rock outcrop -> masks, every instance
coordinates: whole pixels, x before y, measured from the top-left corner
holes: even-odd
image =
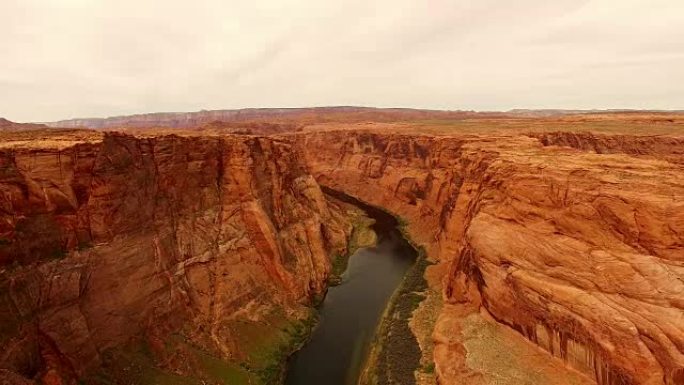
[[[552,132],[546,133],[529,134],[530,136],[538,138],[546,147],[551,145],[572,147],[580,150],[592,152],[599,154],[626,154],[637,157],[643,157],[667,160],[673,163],[684,164],[684,138],[680,137],[656,136],[605,135],[588,132],[575,133],[571,132]]]
[[[632,384],[684,384],[684,172],[681,167],[681,139],[662,137],[638,138],[547,133],[536,138],[520,135],[435,136],[342,131],[301,135],[295,139],[306,154],[313,174],[321,184],[340,190],[372,204],[382,206],[404,218],[413,239],[426,247],[429,256],[440,263],[433,270],[443,272],[442,286],[446,307],[462,304],[486,310],[494,319],[518,331],[522,336],[603,385]],[[437,377],[441,384],[456,384],[462,381],[449,358],[455,356],[442,338],[448,319],[446,310],[437,324],[435,356]]]
[[[110,351],[140,340],[146,340],[161,369],[176,376],[192,373],[194,364],[184,351],[197,349],[219,359],[249,364],[255,355],[247,350],[269,330],[285,327],[279,322],[306,318],[308,304],[323,293],[331,273],[330,255],[344,254],[352,227],[339,205],[322,194],[320,184],[400,215],[411,237],[436,264],[428,269],[428,283],[442,291],[443,305],[428,307],[441,311],[434,333],[434,371],[440,384],[460,384],[474,369],[459,361],[468,349],[451,336],[454,315],[464,318],[478,312],[548,352],[548,357],[582,372],[599,384],[684,385],[684,175],[680,137],[646,137],[565,133],[433,135],[371,131],[332,130],[264,138],[251,136],[139,137],[115,134],[76,143],[65,141],[28,148],[21,143],[0,148],[0,375],[10,383],[72,384],[78,379],[99,382],[89,375],[103,367],[113,367]],[[164,345],[180,337],[185,350]]]
[[[51,384],[72,384],[100,368],[108,351],[136,340],[163,341],[172,333],[179,333],[194,346],[225,360],[247,361],[248,347],[240,342],[250,323],[290,320],[306,318],[306,305],[324,292],[331,269],[330,254],[344,254],[351,226],[335,205],[331,205],[290,144],[273,139],[246,137],[183,138],[171,136],[145,139],[109,133],[100,143],[85,143],[63,148],[19,148],[0,152],[0,352],[0,376],[15,384],[37,380]],[[184,374],[183,368],[170,362],[171,353],[162,358],[171,373]]]

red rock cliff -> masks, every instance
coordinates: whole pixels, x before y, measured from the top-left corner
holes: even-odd
[[[296,140],[306,154],[312,171],[320,183],[390,210],[407,220],[409,233],[445,271],[442,288],[446,303],[480,305],[499,322],[510,326],[529,340],[595,379],[600,384],[684,384],[684,172],[681,167],[681,140],[670,138],[637,138],[565,134],[544,134],[538,139],[525,136],[436,136],[346,131],[300,135]],[[441,342],[447,320],[444,314],[437,324],[435,356],[438,380],[445,385],[463,381],[451,367],[447,345]]]
[[[277,138],[236,137],[146,138],[108,134],[102,142],[56,148],[3,150],[0,154],[0,366],[0,375],[17,384],[35,378],[47,383],[70,383],[102,365],[107,351],[140,337],[153,341],[178,329],[195,345],[227,360],[246,356],[244,337],[259,337],[238,329],[245,323],[275,318],[301,318],[302,305],[323,291],[330,271],[329,254],[343,252],[350,226],[335,206],[321,192],[318,182],[389,210],[407,220],[409,233],[438,264],[430,271],[441,276],[441,288],[446,304],[435,329],[435,370],[442,385],[462,382],[450,356],[448,308],[456,306],[482,307],[495,319],[602,384],[684,385],[684,180],[679,139],[664,137],[639,138],[569,134],[436,136],[371,132],[332,131]],[[167,356],[165,361],[174,372],[183,372],[182,368]]]
[[[143,335],[152,336],[185,326],[184,332],[194,343],[227,359],[243,355],[233,324],[239,320],[255,322],[278,313],[281,318],[299,318],[302,306],[323,292],[331,267],[328,254],[344,252],[350,226],[328,201],[289,144],[274,139],[229,137],[199,138],[162,137],[146,139],[110,134],[101,143],[76,145],[65,149],[19,149],[0,152],[0,326],[0,358],[1,378],[40,378],[47,383],[68,383],[99,367],[104,351]]]

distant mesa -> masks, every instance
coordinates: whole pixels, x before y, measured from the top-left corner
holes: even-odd
[[[333,107],[285,108],[255,108],[224,110],[203,110],[195,112],[185,112],[153,113],[103,118],[90,118],[66,120],[46,123],[49,127],[103,129],[156,127],[161,128],[174,128],[203,127],[220,123],[261,123],[266,122],[284,124],[307,124],[333,122],[384,122],[405,120],[410,121],[430,119],[463,119],[477,117],[486,117],[507,116],[501,112],[447,111],[403,108],[384,108],[341,106]]]
[[[150,113],[102,118],[79,118],[45,123],[48,127],[71,128],[85,128],[105,130],[127,128],[185,128],[235,130],[249,128],[256,134],[265,134],[283,131],[289,131],[305,125],[330,122],[345,123],[372,122],[388,122],[430,120],[496,119],[507,118],[560,118],[573,115],[593,115],[604,116],[625,115],[651,113],[655,115],[665,112],[669,114],[681,113],[683,111],[667,111],[605,110],[537,109],[515,109],[504,112],[491,111],[441,110],[402,108],[383,108],[348,106],[333,106],[329,107],[283,108],[257,108],[210,110],[204,110],[193,112],[168,112]],[[268,122],[271,126],[262,126]]]
[[[32,123],[17,123],[0,117],[0,131],[18,131],[31,130],[48,129],[51,128],[44,124]]]

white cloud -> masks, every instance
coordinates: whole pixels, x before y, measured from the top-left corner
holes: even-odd
[[[158,111],[181,111],[220,108],[357,104],[363,105],[492,110],[520,107],[612,108],[684,108],[684,3],[677,0],[576,0],[540,1],[394,0],[329,2],[312,0],[234,1],[188,1],[3,0],[0,4],[0,116],[21,121],[37,121]]]

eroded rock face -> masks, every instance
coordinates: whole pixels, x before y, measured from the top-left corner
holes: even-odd
[[[665,137],[644,138],[567,134],[436,136],[373,132],[331,131],[272,138],[243,137],[143,138],[111,134],[98,143],[82,143],[59,149],[1,150],[0,159],[0,378],[11,383],[70,383],[102,365],[104,352],[139,337],[161,342],[171,332],[181,330],[192,343],[228,360],[247,355],[236,325],[244,321],[299,317],[304,305],[323,292],[330,273],[329,255],[344,253],[351,226],[321,192],[320,183],[402,216],[412,237],[438,263],[428,271],[439,278],[445,304],[435,329],[435,370],[440,384],[461,384],[464,374],[453,368],[466,349],[449,339],[453,314],[463,317],[480,307],[489,316],[602,384],[684,384],[684,175],[680,139]]]
[[[654,136],[605,135],[595,134],[588,132],[577,133],[567,132],[552,132],[546,133],[529,134],[537,138],[546,146],[566,146],[600,154],[609,153],[624,153],[632,156],[653,158],[666,160],[673,163],[684,164],[684,138],[680,137]]]
[[[331,267],[329,255],[344,253],[351,225],[331,206],[291,145],[274,139],[234,137],[194,138],[167,137],[143,139],[113,133],[97,144],[81,144],[61,150],[37,149],[0,152],[0,326],[0,367],[4,369],[4,378],[40,379],[46,383],[71,383],[101,365],[102,352],[143,335],[158,336],[185,326],[185,334],[196,344],[225,358],[239,357],[243,352],[231,324],[236,320],[257,320],[273,316],[297,318],[304,305],[324,291]]]
[[[544,349],[594,378],[600,384],[684,384],[684,172],[681,167],[681,141],[673,138],[638,138],[564,134],[543,135],[538,138],[523,136],[478,136],[438,137],[345,131],[302,135],[296,139],[306,155],[312,171],[319,182],[394,212],[406,219],[410,233],[446,271],[443,277],[443,295],[447,302],[480,305],[499,322],[507,324]],[[449,348],[435,348],[436,371],[441,384],[455,384],[462,380],[450,371]]]

